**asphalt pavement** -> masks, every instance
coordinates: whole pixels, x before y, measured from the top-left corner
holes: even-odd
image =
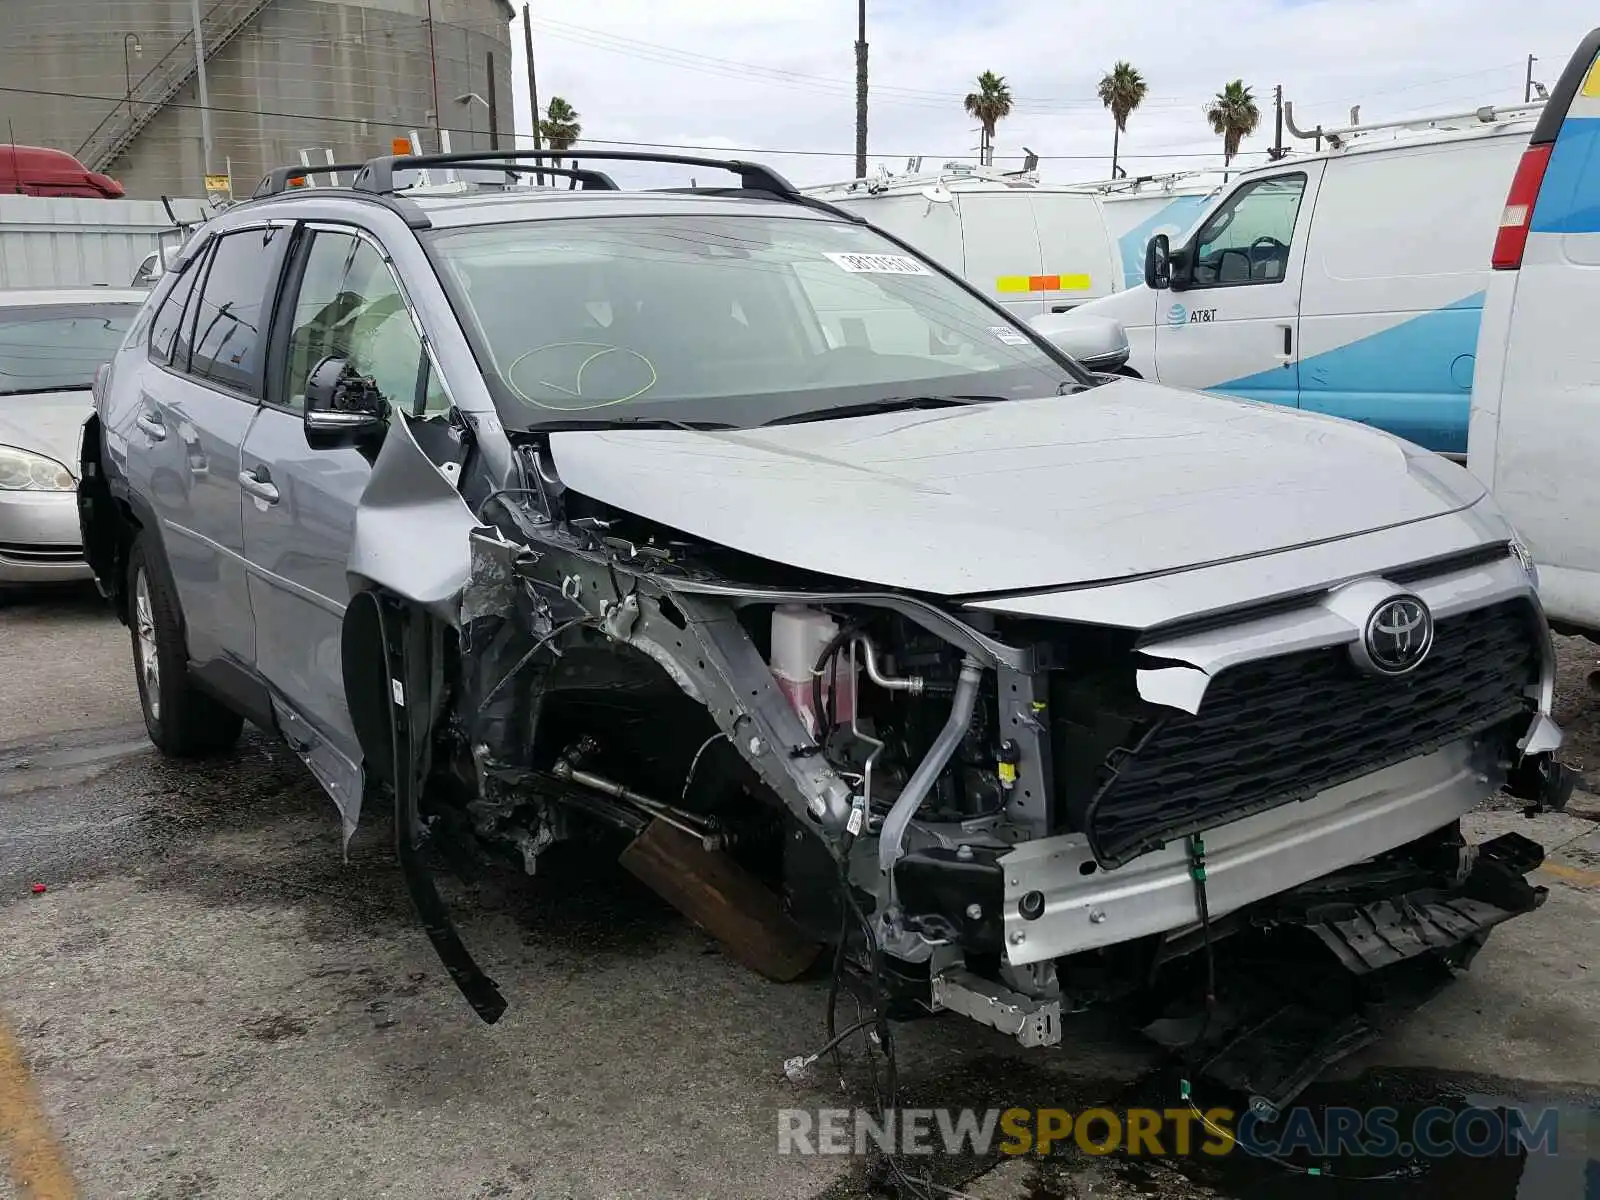
[[[847,1060],[845,1091],[824,1063],[801,1085],[783,1078],[783,1060],[820,1044],[826,981],[771,984],[734,963],[604,854],[558,847],[533,880],[496,873],[445,885],[464,938],[512,1004],[499,1025],[483,1026],[460,999],[416,923],[393,862],[390,822],[370,812],[345,857],[334,809],[289,751],[253,730],[230,758],[201,764],[165,763],[142,739],[126,633],[89,593],[13,600],[0,609],[0,1154],[11,1170],[0,1199],[138,1198],[841,1197],[869,1194],[863,1160],[778,1154],[779,1110],[872,1103],[859,1054]],[[1468,973],[1307,1095],[1321,1103],[1556,1105],[1564,1114],[1559,1152],[1492,1164],[1457,1158],[1422,1164],[1394,1195],[1600,1200],[1600,1110],[1579,1121],[1600,1088],[1600,825],[1579,815],[1525,816],[1497,804],[1468,822],[1476,838],[1515,828],[1546,845],[1548,904],[1495,933]],[[1171,1104],[1163,1057],[1102,1014],[1073,1015],[1061,1048],[1033,1052],[959,1017],[908,1023],[897,1041],[908,1103],[960,1106]],[[957,1194],[1003,1200],[1104,1196],[1366,1196],[1374,1185],[1308,1178],[1260,1162],[1088,1155],[1071,1147],[1057,1157],[945,1164],[933,1181]],[[1579,748],[1594,746],[1600,703],[1581,683],[1596,658],[1586,643],[1564,642],[1563,717]]]

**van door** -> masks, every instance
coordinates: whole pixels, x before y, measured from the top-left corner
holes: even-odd
[[[1443,454],[1465,454],[1476,344],[1495,232],[1525,137],[1501,134],[1382,149],[1328,161],[1317,198],[1316,222],[1310,236],[1301,291],[1300,390],[1301,408],[1368,423]]]
[[[1039,297],[1046,312],[1063,313],[1085,302],[1120,290],[1120,271],[1115,260],[1115,247],[1101,200],[1092,194],[1040,191],[1028,195],[1041,251]]]
[[[1156,328],[1156,366],[1161,383],[1210,390],[1288,405],[1299,404],[1298,342],[1300,293],[1306,243],[1324,163],[1318,161],[1245,181],[1213,210],[1182,250],[1175,267],[1183,270],[1187,286],[1168,291]]]
[[[1600,348],[1595,314],[1600,311],[1600,34],[1597,28],[1578,47],[1526,147],[1515,184],[1509,186],[1484,315],[1474,387],[1469,466],[1486,484],[1539,565],[1539,597],[1550,619],[1600,635],[1600,417]]]
[[[1043,269],[1043,257],[1038,230],[1026,191],[990,192],[956,192],[956,204],[959,208],[965,253],[964,277],[974,286],[1008,309],[1020,321],[1045,313]]]

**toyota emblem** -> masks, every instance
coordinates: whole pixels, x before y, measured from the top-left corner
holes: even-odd
[[[1424,661],[1431,650],[1434,638],[1434,624],[1431,612],[1421,599],[1413,595],[1401,595],[1387,599],[1374,608],[1366,623],[1362,639],[1353,649],[1359,666],[1377,673],[1394,676],[1410,672]]]

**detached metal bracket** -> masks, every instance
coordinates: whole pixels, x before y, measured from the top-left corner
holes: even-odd
[[[1046,1000],[1026,996],[960,968],[951,968],[933,977],[931,988],[932,1007],[936,1011],[946,1009],[960,1013],[983,1024],[1015,1036],[1020,1045],[1031,1048],[1059,1044],[1062,1034],[1060,998]]]

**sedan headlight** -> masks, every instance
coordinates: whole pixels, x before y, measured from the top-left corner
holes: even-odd
[[[23,491],[73,491],[77,481],[67,467],[51,458],[28,450],[0,445],[0,490]]]

